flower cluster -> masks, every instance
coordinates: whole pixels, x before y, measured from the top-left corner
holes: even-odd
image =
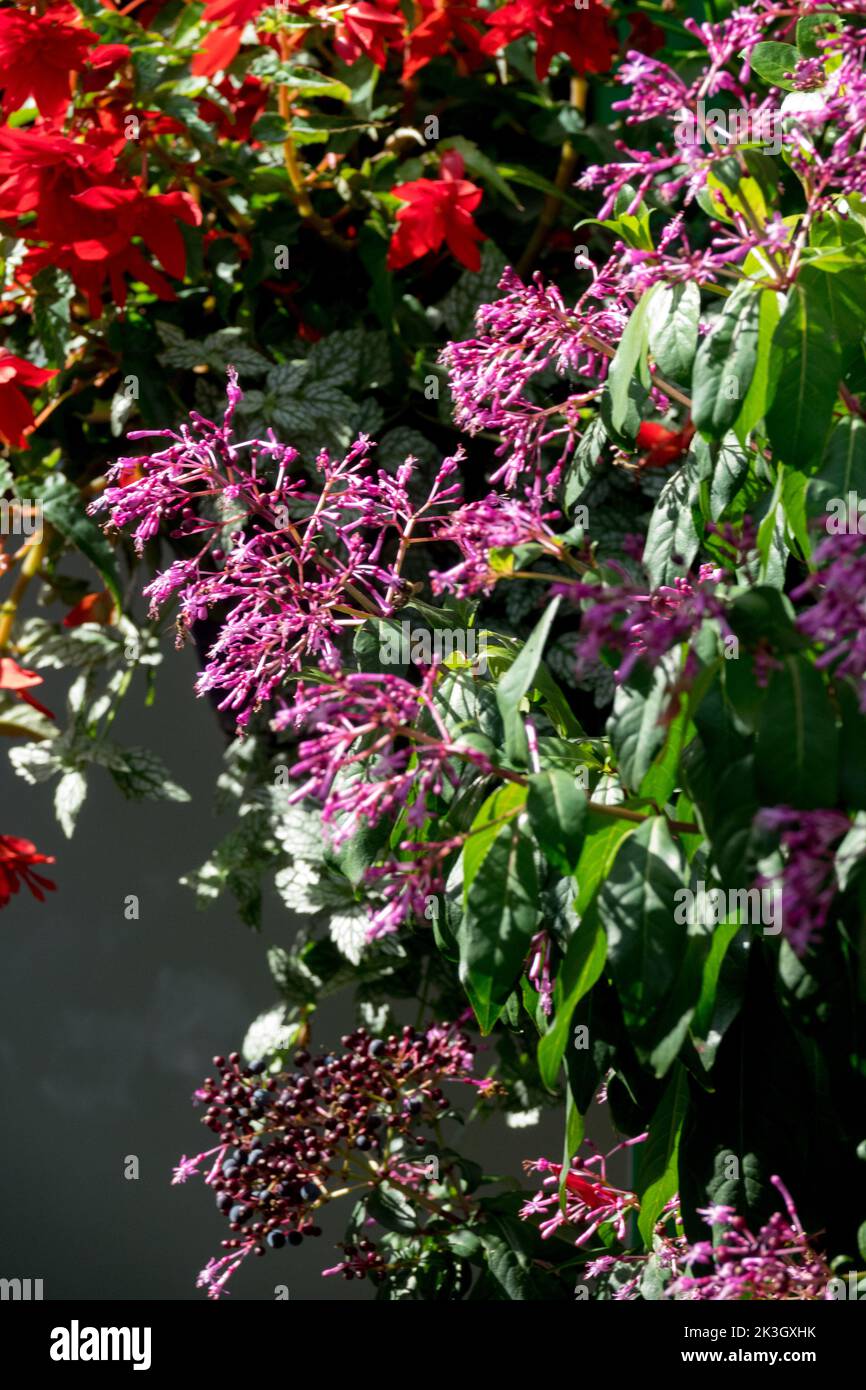
[[[429,816],[431,799],[460,784],[460,763],[470,763],[486,774],[494,770],[487,754],[450,734],[432,696],[438,670],[433,666],[423,673],[420,686],[388,673],[341,672],[327,685],[299,688],[293,704],[279,713],[273,722],[276,729],[297,728],[315,733],[299,742],[299,758],[290,771],[300,781],[290,800],[312,797],[322,806],[322,820],[336,846],[355,835],[363,827],[404,818],[408,830],[423,828]],[[373,911],[369,934],[372,939],[396,930],[409,914],[423,916],[428,897],[442,890],[444,865],[466,837],[459,835],[440,843],[400,841],[396,854],[367,870],[366,881],[385,901]]]
[[[592,0],[576,14],[572,0],[512,0],[493,12],[479,6],[478,0],[419,0],[407,22],[399,0],[365,0],[347,5],[315,0],[283,0],[277,11],[293,18],[285,48],[298,46],[309,34],[302,21],[332,39],[336,54],[351,65],[364,55],[383,70],[391,53],[403,55],[402,78],[407,83],[433,59],[448,52],[461,70],[472,70],[486,56],[492,56],[519,39],[533,35],[537,40],[536,68],[541,79],[546,76],[555,53],[566,54],[578,72],[604,72],[610,67],[617,45],[607,9],[599,0]],[[218,26],[209,33],[193,66],[194,73],[210,74],[226,67],[237,54],[248,22],[266,36],[265,12],[272,8],[270,0],[208,0],[202,18]]]
[[[202,1122],[220,1138],[217,1146],[192,1158],[183,1158],[175,1171],[174,1182],[183,1182],[207,1165],[206,1180],[233,1234],[222,1242],[227,1254],[208,1263],[198,1280],[211,1298],[219,1298],[232,1274],[247,1256],[302,1243],[304,1237],[322,1234],[314,1216],[327,1202],[356,1187],[399,1182],[406,1144],[424,1149],[434,1142],[417,1128],[434,1125],[450,1108],[441,1083],[467,1080],[475,1061],[467,1037],[450,1026],[432,1025],[422,1034],[407,1026],[397,1037],[374,1038],[361,1028],[342,1038],[342,1054],[296,1052],[294,1072],[273,1075],[259,1062],[244,1067],[238,1054],[213,1059],[218,1076],[207,1078],[194,1096],[207,1106]],[[360,1272],[354,1265],[356,1252],[345,1251],[348,1263],[337,1268]],[[362,1264],[370,1266],[369,1250],[361,1244]]]
[[[758,44],[790,36],[789,17],[757,0],[716,25],[686,19],[685,26],[708,51],[709,61],[689,84],[660,59],[631,50],[621,71],[621,80],[631,91],[616,105],[630,127],[643,128],[650,122],[666,122],[669,138],[646,151],[619,142],[622,160],[587,169],[580,179],[581,187],[606,189],[600,217],[609,217],[622,191],[629,191],[629,212],[634,212],[650,190],[671,205],[681,196],[687,204],[708,187],[729,231],[712,239],[712,253],[701,262],[705,280],[757,248],[764,248],[781,284],[794,280],[804,242],[799,232],[793,242],[790,229],[778,215],[764,221],[744,197],[726,199],[722,180],[712,178],[737,145],[778,141],[787,161],[799,174],[809,212],[806,225],[841,196],[861,193],[866,185],[866,159],[860,139],[866,110],[866,76],[862,32],[854,26],[831,27],[819,41],[820,56],[794,64],[792,90],[777,108],[773,88],[764,96],[751,79],[750,57]],[[655,269],[643,282],[677,277],[676,261],[661,244],[656,252],[627,254],[625,264],[639,260]],[[738,114],[738,130],[724,132],[704,114],[707,102],[719,96]],[[787,269],[776,255],[794,249]],[[852,6],[851,13],[862,15],[862,7]]]
[[[197,685],[198,693],[219,692],[221,707],[233,710],[241,726],[307,659],[334,673],[341,668],[341,642],[345,632],[372,616],[388,616],[405,590],[398,568],[412,533],[421,525],[433,523],[458,490],[450,480],[458,459],[444,461],[425,500],[419,505],[408,494],[414,466],[410,459],[394,475],[370,470],[370,441],[362,435],[341,461],[320,453],[318,489],[293,474],[298,452],[274,439],[236,441],[232,432],[234,411],[243,396],[231,371],[224,420],[220,426],[196,414],[177,431],[131,432],[130,438],[166,437],[168,446],[149,456],[121,458],[110,471],[111,484],[91,507],[97,513],[106,512],[116,528],[131,528],[139,551],[164,523],[177,542],[203,537],[197,552],[177,560],[146,588],[155,615],[174,594],[179,598],[181,636],[218,607],[224,616]],[[397,564],[383,553],[390,535],[396,540]]]
[[[837,888],[835,869],[835,848],[851,826],[847,816],[835,810],[798,810],[783,806],[763,808],[756,816],[756,828],[778,836],[785,861],[781,876],[783,935],[796,953],[801,956],[820,939]],[[774,880],[761,876],[759,886],[770,886]]]
[[[522,1207],[521,1218],[541,1217],[540,1230],[543,1237],[548,1238],[567,1227],[579,1230],[575,1245],[582,1248],[601,1227],[609,1225],[620,1242],[626,1241],[628,1217],[640,1207],[636,1194],[615,1187],[608,1182],[606,1174],[607,1160],[620,1150],[644,1142],[645,1134],[617,1145],[606,1156],[594,1151],[581,1165],[574,1159],[566,1175],[564,1185],[564,1202],[560,1201],[562,1166],[543,1158],[523,1163],[525,1170],[544,1173],[543,1188]]]
[[[431,586],[435,594],[450,592],[461,598],[490,593],[503,574],[491,562],[491,551],[508,550],[526,544],[538,545],[542,553],[553,559],[562,559],[566,548],[549,525],[560,518],[555,510],[545,511],[538,496],[528,490],[523,500],[492,492],[483,499],[457,507],[435,531],[434,538],[457,546],[461,554],[460,562],[445,571],[431,571]]]
[[[816,547],[813,556],[814,569],[792,595],[793,600],[815,599],[813,603],[798,614],[797,627],[810,641],[821,645],[824,649],[815,661],[819,667],[832,669],[837,676],[850,676],[859,686],[861,708],[866,710],[866,684],[862,681],[866,672],[866,547],[862,537],[854,532],[829,536]]]
[[[174,289],[138,246],[139,238],[171,278],[184,278],[187,252],[179,225],[199,226],[203,214],[187,191],[149,192],[140,176],[127,176],[116,157],[125,140],[88,124],[89,116],[81,116],[80,129],[62,132],[48,119],[24,128],[0,128],[0,217],[10,221],[30,245],[14,274],[18,287],[30,293],[35,275],[50,266],[67,272],[87,298],[90,314],[98,318],[102,312],[102,295],[107,283],[114,302],[122,307],[126,301],[128,279],[142,281],[161,299],[174,299]]]
[[[676,1301],[781,1300],[823,1300],[831,1298],[831,1269],[805,1233],[787,1189],[776,1175],[770,1179],[781,1195],[787,1213],[774,1212],[756,1234],[731,1206],[714,1205],[698,1212],[714,1231],[714,1239],[690,1243],[683,1234],[679,1198],[675,1195],[665,1205],[657,1221],[654,1256],[665,1283],[664,1296]],[[541,1236],[573,1235],[576,1248],[582,1248],[603,1229],[608,1253],[593,1256],[583,1268],[587,1278],[604,1280],[615,1272],[626,1277],[612,1286],[612,1296],[618,1301],[639,1299],[644,1268],[650,1256],[623,1250],[618,1254],[610,1253],[612,1240],[627,1248],[628,1220],[641,1209],[635,1193],[612,1187],[605,1179],[605,1158],[594,1154],[582,1166],[574,1159],[566,1175],[560,1202],[561,1166],[542,1158],[524,1163],[525,1169],[546,1174],[542,1190],[522,1206],[522,1219],[539,1219]],[[646,1134],[619,1144],[611,1153],[646,1141]]]
[[[472,436],[485,429],[502,436],[497,453],[507,458],[491,479],[510,489],[523,471],[531,473],[538,488],[541,484],[541,456],[543,447],[557,440],[562,453],[555,467],[545,474],[544,489],[551,495],[579,435],[580,411],[601,391],[608,362],[623,331],[632,305],[611,294],[603,271],[573,307],[568,308],[559,290],[536,275],[527,287],[511,269],[505,269],[500,285],[503,296],[490,304],[482,305],[476,316],[476,336],[469,341],[449,343],[440,357],[448,372],[457,423]],[[562,377],[583,378],[583,386],[576,392],[565,393],[562,401],[552,405],[535,401],[542,375],[550,369]]]
[[[690,1301],[733,1301],[826,1300],[832,1297],[829,1288],[831,1272],[824,1258],[815,1249],[804,1231],[789,1193],[777,1175],[770,1179],[782,1196],[788,1216],[776,1211],[757,1232],[753,1233],[746,1220],[728,1206],[713,1206],[701,1212],[708,1225],[722,1230],[715,1240],[695,1243],[682,1249],[678,1261],[681,1271],[665,1291],[669,1298]]]
[[[702,564],[694,580],[679,576],[672,585],[662,585],[645,593],[621,566],[615,566],[622,574],[622,584],[601,586],[592,582],[578,581],[554,587],[575,602],[585,601],[577,649],[578,670],[583,672],[599,660],[605,651],[620,653],[621,659],[614,675],[619,684],[626,680],[641,659],[651,668],[672,648],[694,636],[705,621],[716,619],[725,635],[728,631],[724,605],[717,591],[725,571],[710,564]]]

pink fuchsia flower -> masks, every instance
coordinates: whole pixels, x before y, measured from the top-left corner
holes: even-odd
[[[310,797],[321,804],[323,822],[334,845],[341,845],[363,827],[404,816],[409,830],[423,826],[429,816],[429,800],[459,784],[461,766],[468,761],[487,774],[494,770],[487,756],[467,743],[453,740],[432,700],[437,668],[428,668],[419,686],[390,673],[339,673],[332,682],[309,689],[300,685],[292,706],[280,712],[272,724],[276,730],[295,728],[315,735],[300,739],[298,759],[289,772],[300,781],[291,802]],[[442,891],[446,860],[456,853],[466,836],[461,835],[441,842],[403,840],[383,862],[368,869],[365,880],[380,901],[371,908],[370,940],[395,931],[410,914],[423,918],[430,897]]]
[[[534,936],[531,941],[527,967],[527,977],[539,996],[539,1003],[543,1013],[548,1017],[552,1014],[554,982],[550,970],[550,939],[547,930],[543,929]]]
[[[442,793],[448,784],[457,785],[459,778],[455,763],[470,761],[487,773],[493,769],[487,756],[473,747],[452,741],[432,698],[437,669],[429,668],[419,686],[387,673],[342,672],[331,683],[310,688],[299,686],[293,705],[276,716],[274,729],[312,729],[315,736],[301,739],[298,760],[289,771],[302,782],[292,796],[292,802],[311,796],[323,805],[323,819],[338,846],[361,828],[398,815],[408,806],[408,825],[422,825],[426,818],[425,797]],[[420,726],[423,719],[429,724],[429,732]]]

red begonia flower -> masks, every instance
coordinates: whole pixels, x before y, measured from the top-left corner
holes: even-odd
[[[16,694],[19,698],[50,718],[55,718],[54,714],[29,693],[30,688],[43,683],[43,677],[34,672],[21,668],[11,657],[1,657],[0,662],[0,690],[6,690]]]
[[[23,449],[27,448],[26,431],[32,427],[34,421],[33,410],[20,388],[37,388],[58,374],[56,370],[38,367],[11,354],[4,349],[0,349],[0,439],[11,447]]]
[[[56,4],[45,15],[36,15],[16,9],[0,11],[0,66],[3,90],[2,109],[6,115],[18,110],[31,96],[43,117],[56,122],[63,116],[70,100],[70,73],[82,71],[87,61],[89,51],[98,41],[98,34],[80,27],[78,11],[72,5]]]
[[[202,19],[217,26],[206,38],[201,51],[192,61],[191,72],[198,76],[210,76],[219,70],[225,70],[235,58],[239,49],[244,28],[266,7],[268,0],[208,0],[202,15]]]
[[[482,40],[481,47],[485,53],[494,54],[521,37],[535,35],[537,42],[536,69],[539,78],[546,77],[553,57],[558,53],[566,54],[578,74],[606,72],[610,67],[613,57],[618,50],[618,41],[609,21],[609,13],[599,0],[589,0],[589,8],[576,8],[573,0],[514,0],[485,18],[491,30]]]
[[[143,255],[132,239],[139,236],[170,276],[182,279],[186,269],[186,248],[177,222],[193,226],[201,224],[201,210],[185,191],[148,196],[138,185],[121,188],[101,184],[75,195],[71,202],[90,216],[85,227],[79,224],[63,246],[30,252],[29,268],[32,275],[44,265],[54,264],[69,271],[76,283],[88,296],[92,314],[100,313],[99,298],[107,278],[115,301],[122,308],[126,299],[125,277],[142,280],[162,299],[174,299],[174,291]]]
[[[397,47],[402,44],[404,21],[400,6],[400,0],[375,0],[374,4],[366,0],[360,0],[360,3],[352,4],[345,13],[335,35],[335,49],[339,57],[351,65],[363,54],[367,56],[380,68],[384,68],[387,61],[387,46]]]
[[[13,894],[17,893],[22,883],[27,887],[39,902],[45,901],[44,890],[53,891],[57,888],[54,882],[33,871],[33,864],[54,863],[54,857],[39,853],[31,841],[16,837],[0,835],[0,908],[5,907]]]
[[[40,240],[66,242],[75,232],[76,223],[86,224],[86,216],[82,209],[77,219],[73,197],[96,182],[104,183],[113,175],[115,164],[110,137],[92,133],[86,144],[56,133],[43,123],[26,130],[0,128],[0,219],[19,217],[32,211],[37,211],[37,222],[29,231],[29,237]]]
[[[389,248],[387,263],[388,269],[399,269],[446,244],[458,261],[470,270],[477,271],[481,263],[478,243],[485,238],[471,216],[482,199],[482,190],[460,176],[463,171],[463,160],[453,151],[442,159],[443,180],[422,179],[395,186],[391,191],[406,204],[397,212],[397,223]]]
[[[404,59],[403,80],[408,81],[434,58],[448,51],[456,40],[469,51],[461,59],[471,70],[480,60],[480,48],[481,32],[471,21],[481,22],[485,16],[477,8],[476,0],[420,0],[420,9],[423,17],[415,29],[409,34]]]

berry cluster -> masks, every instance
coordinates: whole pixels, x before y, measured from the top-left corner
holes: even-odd
[[[213,1059],[219,1077],[208,1077],[195,1095],[208,1106],[202,1122],[220,1138],[217,1147],[194,1158],[184,1158],[175,1171],[174,1182],[186,1181],[206,1158],[216,1157],[205,1180],[215,1193],[217,1208],[227,1217],[232,1235],[221,1243],[228,1254],[207,1266],[198,1280],[216,1298],[242,1259],[322,1234],[313,1214],[324,1202],[341,1193],[328,1185],[332,1179],[355,1186],[383,1182],[390,1172],[389,1146],[396,1137],[421,1145],[429,1143],[416,1127],[432,1124],[451,1108],[438,1083],[446,1079],[466,1079],[474,1061],[468,1038],[448,1027],[433,1025],[422,1034],[409,1027],[387,1039],[375,1038],[362,1028],[342,1038],[343,1054],[296,1052],[294,1072],[266,1076],[264,1061],[244,1066],[238,1053]]]

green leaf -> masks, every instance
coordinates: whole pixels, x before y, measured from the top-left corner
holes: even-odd
[[[738,287],[725,304],[720,315],[697,349],[692,378],[692,414],[696,428],[709,437],[720,440],[736,422],[751,384],[757,361],[759,309],[759,299],[750,287]]]
[[[550,180],[525,166],[501,162],[497,167],[500,175],[509,182],[529,187],[556,199],[560,203],[564,203],[582,213],[585,209],[585,204],[581,202],[569,191],[560,189]]]
[[[773,335],[770,364],[769,408],[766,414],[767,433],[775,455],[793,467],[808,470],[815,467],[821,458],[835,403],[842,369],[840,350],[831,319],[814,294],[807,295],[802,282],[792,286],[787,304]]]
[[[827,274],[822,264],[806,265],[802,268],[798,282],[806,297],[811,311],[830,325],[834,342],[838,350],[841,365],[840,374],[844,375],[863,362],[863,340],[866,329],[866,306],[862,291],[864,267],[862,261],[854,267]]]
[[[822,50],[818,41],[834,32],[841,31],[842,21],[832,8],[826,7],[807,15],[801,16],[797,23],[796,34],[797,49],[803,57],[821,57]]]
[[[735,427],[737,437],[743,445],[749,434],[764,417],[766,412],[769,383],[769,369],[773,338],[781,313],[779,292],[772,290],[763,290],[759,292],[758,333],[758,344],[753,374]]]
[[[538,1044],[538,1064],[542,1081],[551,1091],[555,1087],[561,1063],[571,1035],[571,1022],[577,1004],[591,990],[603,971],[607,953],[607,945],[605,933],[598,920],[597,913],[591,910],[583,918],[577,930],[570,939],[564,960],[558,972],[554,992],[554,1022]]]
[[[489,1033],[503,1009],[519,975],[539,918],[539,889],[533,840],[516,821],[501,827],[484,860],[484,871],[476,875],[467,894],[465,913],[457,934],[460,959],[460,976],[483,1034]]]
[[[773,672],[758,724],[756,744],[756,769],[760,788],[767,804],[784,804],[803,809],[835,806],[837,797],[839,750],[837,729],[832,706],[821,675],[804,656],[788,654],[781,669]]]
[[[600,884],[610,871],[622,841],[636,830],[636,823],[614,815],[608,816],[596,811],[589,811],[586,834],[576,872],[578,887],[576,909],[579,915],[585,914]]]
[[[738,595],[728,610],[728,620],[736,636],[746,645],[754,646],[768,640],[779,652],[786,653],[798,650],[803,646],[803,639],[794,626],[792,606],[786,596],[770,586],[756,586]]]
[[[745,968],[744,951],[739,947],[734,951],[730,950],[741,929],[736,921],[718,924],[713,931],[709,951],[704,962],[700,995],[692,1022],[692,1033],[697,1040],[696,1049],[705,1067],[711,1066],[723,1034],[739,1010],[741,1002],[741,991],[734,993],[723,975],[734,976],[741,987]]]
[[[67,839],[72,837],[78,816],[86,797],[87,785],[85,774],[77,768],[64,772],[55,789],[54,808],[57,819]]]
[[[568,876],[575,872],[582,847],[587,813],[586,796],[567,773],[561,770],[553,769],[530,775],[526,804],[530,825],[541,850],[555,869]]]
[[[166,800],[185,802],[190,800],[189,793],[172,780],[162,759],[153,751],[139,747],[113,748],[109,770],[115,782],[125,797],[132,800]]]
[[[520,702],[531,688],[540,664],[549,633],[558,611],[560,600],[558,596],[548,606],[516,659],[497,683],[496,696],[505,731],[506,752],[509,757],[526,761],[526,738],[519,709]]]
[[[771,41],[756,44],[748,54],[744,54],[748,59],[753,70],[768,84],[790,91],[796,90],[794,84],[785,74],[793,74],[800,56],[796,47],[790,44]]]
[[[112,549],[102,532],[86,513],[84,502],[78,489],[61,473],[53,473],[46,479],[41,498],[44,518],[92,563],[103,579],[118,607],[122,607],[120,584]]]
[[[672,285],[662,285],[652,301],[649,316],[648,347],[662,374],[675,383],[685,383],[689,381],[697,343],[700,312],[700,290],[693,280]]]
[[[566,1120],[560,1180],[560,1203],[564,1204],[566,1197],[568,1175],[571,1169],[571,1162],[583,1142],[585,1129],[584,1118],[577,1107],[569,1086],[566,1090],[565,1104],[566,1108]]]
[[[857,417],[846,417],[835,426],[828,440],[819,472],[808,479],[806,495],[806,510],[809,517],[815,519],[826,516],[831,502],[835,500],[844,503],[843,515],[847,523],[848,496],[852,491],[858,500],[866,473],[866,423]]]
[[[528,1224],[512,1216],[487,1214],[481,1237],[483,1242],[487,1268],[504,1301],[547,1301],[554,1295],[549,1279],[545,1277],[539,1263],[540,1252],[535,1244],[534,1233]]]
[[[262,77],[265,81],[288,87],[298,96],[327,97],[349,102],[352,93],[346,84],[308,65],[279,63],[271,50],[254,59],[249,68],[251,74]]]
[[[707,175],[706,193],[700,200],[702,207],[711,215],[728,223],[734,223],[736,213],[749,222],[763,225],[767,218],[768,209],[761,183],[755,178],[742,172],[736,159],[729,156],[718,161]]]
[[[691,458],[687,459],[668,479],[660,492],[649,523],[643,558],[643,563],[653,586],[672,582],[688,569],[700,546],[701,534],[698,525],[700,518],[700,483]]]
[[[636,793],[665,740],[666,730],[662,717],[669,701],[666,695],[673,662],[669,660],[658,663],[652,672],[634,672],[630,684],[617,687],[612,714],[609,724],[609,732],[623,782],[632,792]]]
[[[650,385],[649,373],[646,365],[646,354],[648,345],[649,315],[658,287],[654,286],[645,292],[629,319],[614,357],[610,364],[604,393],[609,397],[611,427],[617,433],[622,433],[628,417],[631,385],[636,372],[640,371],[643,386],[648,389]]]
[[[417,1230],[417,1218],[414,1208],[403,1193],[398,1189],[383,1183],[373,1190],[366,1200],[366,1214],[375,1220],[388,1231],[408,1233]]]
[[[463,868],[464,902],[472,883],[493,843],[502,828],[501,818],[518,810],[526,800],[528,790],[517,782],[509,782],[495,791],[481,806],[471,826],[471,832],[465,843],[462,856]]]
[[[440,142],[440,150],[454,149],[462,156],[469,171],[486,182],[515,207],[522,210],[521,203],[492,160],[481,151],[475,142],[462,136],[456,136]]]
[[[690,720],[687,702],[682,702],[677,714],[666,726],[663,745],[648,768],[637,789],[641,798],[648,798],[661,807],[666,803],[676,788],[679,777],[679,763],[687,741],[694,733],[694,726]]]
[[[638,1228],[647,1249],[652,1249],[654,1228],[666,1203],[678,1190],[678,1160],[680,1139],[689,1098],[688,1073],[680,1063],[674,1071],[649,1125],[648,1137],[641,1153],[639,1173],[636,1189],[641,1202]]]
[[[599,917],[607,933],[609,966],[630,1032],[640,1035],[663,1003],[676,978],[680,957],[685,947],[687,925],[675,922],[675,894],[686,885],[686,867],[681,848],[674,842],[663,817],[651,817],[621,847],[610,872],[599,892]]]

